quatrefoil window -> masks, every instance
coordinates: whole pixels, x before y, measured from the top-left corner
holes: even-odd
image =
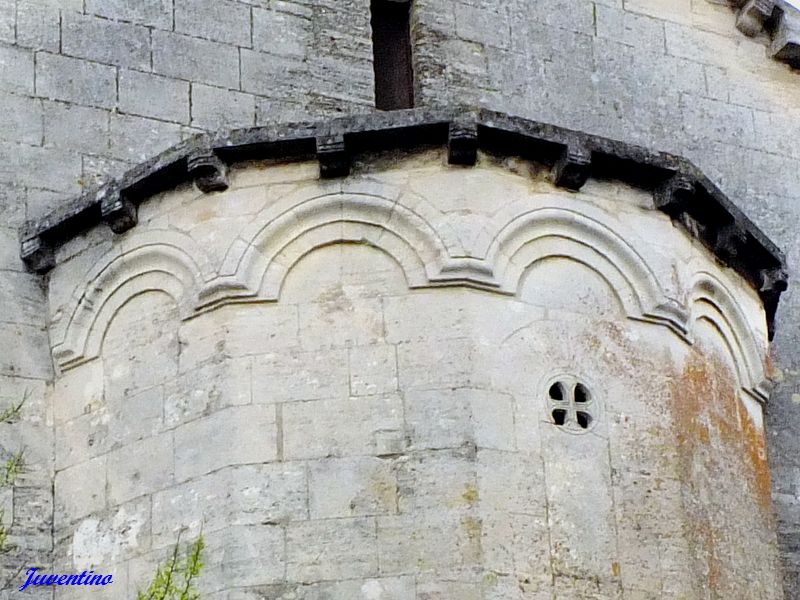
[[[593,395],[586,385],[570,377],[563,376],[552,380],[547,387],[548,411],[551,422],[555,425],[567,431],[574,433],[583,433],[589,430],[595,423],[597,419],[597,404]]]

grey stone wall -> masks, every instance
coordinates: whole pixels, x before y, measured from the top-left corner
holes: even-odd
[[[48,283],[48,330],[59,370],[52,391],[56,455],[54,538],[56,572],[77,572],[88,567],[114,573],[115,585],[107,590],[56,590],[58,600],[132,597],[184,528],[190,538],[202,529],[209,548],[201,588],[207,600],[490,600],[777,599],[782,597],[760,402],[767,345],[761,301],[736,273],[727,271],[653,205],[653,196],[615,182],[590,181],[577,193],[556,188],[534,162],[480,155],[474,168],[449,166],[443,148],[382,161],[361,160],[347,179],[320,180],[317,161],[231,167],[229,190],[205,194],[189,183],[149,199],[139,209],[139,225],[120,235],[101,225],[61,246]]]
[[[119,172],[196,131],[317,115],[369,110],[373,101],[367,0],[0,0],[0,191],[0,293],[3,297],[0,336],[4,347],[15,350],[0,357],[3,398],[29,388],[33,395],[27,417],[35,426],[47,424],[46,408],[35,403],[49,374],[37,281],[23,272],[16,256],[15,228],[24,218],[39,215],[83,186]],[[766,57],[764,41],[741,36],[727,7],[704,0],[476,0],[470,1],[416,0],[413,30],[419,104],[470,102],[683,154],[693,160],[787,252],[791,267],[799,260],[797,167],[800,156],[800,73]],[[768,410],[770,452],[789,597],[800,597],[800,504],[798,442],[800,392],[800,295],[791,289],[782,302],[774,353],[778,386]],[[45,491],[46,459],[32,466],[29,489]],[[40,506],[35,521],[46,541],[48,500],[30,504],[20,497],[19,506]],[[37,444],[48,438],[43,426]]]

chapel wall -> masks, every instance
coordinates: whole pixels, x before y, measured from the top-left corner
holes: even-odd
[[[207,195],[187,184],[142,203],[138,227],[118,236],[99,226],[61,246],[49,282],[49,330],[59,371],[52,390],[56,447],[55,565],[66,573],[96,565],[114,574],[115,588],[83,593],[118,598],[143,586],[177,541],[204,533],[207,566],[200,584],[211,598],[254,597],[395,598],[616,597],[659,594],[675,598],[781,597],[759,397],[766,347],[766,321],[757,294],[654,208],[650,196],[613,182],[589,182],[579,194],[556,189],[536,165],[482,155],[474,168],[449,167],[439,150],[358,163],[350,178],[320,181],[315,162],[233,167],[230,190]],[[591,429],[566,431],[554,424],[548,389],[552,381],[581,382],[591,393]],[[56,595],[81,599],[79,588],[63,588]]]

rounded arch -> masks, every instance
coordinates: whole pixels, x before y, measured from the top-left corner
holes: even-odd
[[[164,292],[173,298],[183,318],[193,313],[202,282],[211,278],[202,253],[190,237],[171,231],[149,231],[129,238],[121,245],[100,258],[78,286],[71,300],[64,309],[62,320],[52,327],[54,340],[53,355],[56,364],[63,370],[91,359],[99,354],[106,330],[116,314],[132,297],[151,291]]]
[[[494,266],[497,279],[502,289],[516,294],[524,274],[531,266],[544,259],[558,257],[574,260],[598,274],[615,292],[627,315],[632,318],[664,325],[684,337],[687,330],[687,315],[679,303],[666,297],[656,277],[644,260],[625,240],[604,223],[574,210],[557,207],[544,207],[525,212],[516,216],[496,234],[487,251],[487,261]]]
[[[494,286],[491,271],[481,260],[462,256],[452,257],[462,252],[440,234],[440,229],[431,222],[438,219],[438,214],[422,215],[420,211],[404,205],[401,200],[373,194],[350,192],[335,192],[302,199],[288,198],[264,211],[242,232],[226,254],[219,278],[207,285],[201,293],[201,304],[205,308],[232,300],[256,297],[277,300],[283,278],[294,263],[316,247],[339,242],[369,244],[386,252],[400,265],[410,287],[470,281],[477,285]]]
[[[695,274],[693,278],[690,293],[690,311],[692,324],[703,320],[709,322],[719,334],[733,361],[740,387],[761,402],[768,400],[771,386],[766,374],[757,338],[749,324],[742,308],[725,284],[712,274],[703,271]]]

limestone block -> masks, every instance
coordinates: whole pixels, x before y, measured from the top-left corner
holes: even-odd
[[[395,467],[398,486],[398,507],[401,514],[412,515],[429,513],[432,519],[436,514],[456,513],[461,514],[471,513],[479,499],[474,456],[469,450],[459,451],[442,450],[438,452],[413,454],[398,461]]]
[[[443,337],[452,338],[466,337],[472,326],[474,316],[465,305],[466,294],[462,291],[426,290],[419,294],[388,297],[384,299],[384,308],[386,327],[386,338],[388,343],[421,342],[427,340],[433,331],[439,332]],[[447,302],[443,299],[446,294]]]
[[[171,6],[160,0],[86,0],[86,12],[98,15],[111,19],[118,19],[160,28],[170,28],[173,16]]]
[[[298,308],[300,323],[299,339],[303,347],[309,349],[324,347],[332,348],[369,345],[384,342],[385,337],[381,301],[376,298],[351,298],[342,290],[336,290],[321,302],[300,304]]]
[[[304,600],[416,600],[414,578],[409,576],[401,577],[388,577],[361,579],[337,582],[327,582],[304,587],[306,590]]]
[[[406,294],[408,287],[403,271],[394,259],[380,250],[365,244],[351,243],[323,246],[302,257],[289,271],[281,291],[281,301],[298,303],[315,302],[322,303],[331,311],[347,309],[347,303],[362,298],[372,298]]]
[[[313,21],[307,17],[311,15],[299,15],[293,14],[289,11],[275,10],[268,10],[256,7],[253,11],[253,42],[254,48],[260,51],[285,56],[303,57],[308,53],[313,43]]]
[[[283,416],[284,458],[288,460],[342,456],[371,455],[378,451],[378,440],[387,432],[394,432],[403,430],[402,402],[398,396],[370,397],[286,403],[282,406]]]
[[[46,97],[101,108],[113,108],[116,102],[116,76],[115,67],[64,56],[44,53],[37,62],[36,67],[38,91]]]
[[[553,549],[554,571],[565,576],[595,577],[601,580],[610,578],[614,572],[612,563],[619,561],[614,536],[611,483],[611,471],[606,441],[594,435],[569,434],[559,428],[550,426],[543,434],[543,457],[546,471],[549,530]],[[593,502],[587,504],[583,499],[590,496]],[[593,531],[593,536],[585,536],[586,531]]]
[[[239,72],[239,60],[237,48],[198,38],[190,37],[174,33],[155,30],[153,34],[153,68],[155,72],[175,78],[201,82],[228,88],[238,88]]]
[[[205,363],[165,384],[164,389],[163,417],[165,427],[172,427],[228,407],[248,404],[252,401],[251,382],[251,362],[249,358],[242,359],[229,359],[219,362]]]
[[[42,327],[11,323],[1,323],[0,328],[0,335],[7,347],[19,350],[15,352],[7,352],[0,354],[0,375],[5,375],[11,377],[23,377],[36,380],[46,380],[52,376],[52,361],[48,358],[49,352],[45,332]]]
[[[192,87],[192,125],[210,130],[219,130],[230,129],[247,124],[255,123],[255,96],[242,93],[194,83]]]
[[[57,424],[61,424],[79,416],[99,409],[104,403],[102,361],[95,360],[84,364],[79,367],[62,373],[54,382],[50,395],[53,406],[54,416]]]
[[[316,519],[395,514],[397,510],[397,501],[398,483],[390,461],[368,457],[356,457],[340,459],[328,459],[311,462],[309,468],[309,505],[311,518]]]
[[[120,109],[128,113],[182,123],[188,123],[190,118],[190,109],[189,105],[190,91],[189,83],[173,79],[132,70],[120,70],[119,82]],[[170,103],[159,101],[166,97],[170,98]]]
[[[270,462],[277,458],[277,432],[274,406],[240,406],[225,409],[214,414],[188,423],[175,430],[175,480],[180,481],[207,473],[222,467],[239,464]]]
[[[295,349],[289,349],[284,351],[269,353],[254,357],[252,371],[254,403],[271,403],[285,401],[346,397],[349,391],[347,350],[341,349],[306,351]]]
[[[42,555],[52,550],[53,543],[51,526],[52,522],[53,500],[51,489],[41,486],[18,486],[14,488],[13,495],[14,508],[13,512],[15,520],[12,541],[20,551],[33,551],[28,555]],[[18,543],[24,541],[25,547]]]
[[[481,547],[484,567],[490,572],[501,573],[512,573],[527,584],[526,589],[531,592],[544,591],[550,587],[552,580],[552,574],[549,563],[551,552],[546,518],[542,518],[510,513],[504,510],[488,512],[481,512]]]
[[[354,396],[375,395],[382,395],[396,392],[398,384],[396,346],[372,345],[349,348],[349,379],[350,394]]]
[[[284,554],[286,546],[284,531],[280,526],[269,524],[231,526],[204,535],[206,546],[204,553],[206,567],[202,572],[197,586],[203,590],[214,591],[227,587],[227,581],[237,581],[243,586],[249,586],[269,584],[282,580],[286,569]]]
[[[156,435],[166,426],[163,417],[165,406],[164,390],[160,385],[140,392],[126,395],[121,399],[115,397],[108,405],[108,410],[110,417],[108,424],[109,435],[112,440],[112,448],[118,448],[141,439]]]
[[[513,398],[508,395],[496,393],[484,390],[475,390],[470,399],[474,441],[477,447],[511,451],[516,450],[514,408],[513,410]]]
[[[227,306],[213,312],[182,323],[180,327],[180,371],[185,372],[194,369],[202,363],[222,360],[226,357],[231,357],[270,353],[297,345],[298,325],[297,308],[293,306],[269,305],[251,305]]]
[[[131,162],[140,162],[167,149],[181,141],[182,128],[177,124],[135,116],[112,113],[110,117],[110,144],[108,152],[109,156],[115,160]]]
[[[480,560],[480,544],[482,527],[480,520],[472,516],[455,514],[447,515],[418,515],[409,515],[378,517],[378,549],[381,572],[387,574],[401,574],[408,570],[408,565],[415,565],[419,572],[428,572],[436,570],[449,570],[459,567],[476,567]]]
[[[106,482],[105,477],[107,456],[102,456],[57,472],[56,471],[54,484],[55,504],[54,527],[60,529],[76,520],[81,519],[91,514],[102,511],[106,505]]]
[[[408,391],[405,396],[407,434],[412,447],[416,449],[426,448],[428,449],[455,448],[475,443],[473,428],[471,405],[472,397],[480,392],[464,389],[442,389],[440,390],[420,390]]]
[[[94,412],[80,416],[64,423],[55,429],[55,469],[60,470],[84,462],[105,453],[111,449],[113,442],[109,435],[109,424],[110,416],[104,407]]]
[[[10,114],[4,119],[4,123],[7,128],[7,137],[9,141],[36,145],[40,144],[43,138],[42,107],[41,100],[1,93],[0,98],[4,106],[8,107]],[[6,248],[12,245],[11,240],[2,239],[2,253],[0,257],[5,258],[7,252]],[[8,258],[15,261],[19,260],[18,247],[16,252],[8,252]],[[10,226],[7,233],[16,233]],[[9,260],[4,260],[2,264],[11,264]],[[18,246],[18,241],[14,245]]]
[[[0,49],[0,59],[6,67],[0,77],[0,88],[7,91],[28,94],[32,94],[34,85],[34,64],[32,51],[23,49],[8,45]]]
[[[125,504],[106,513],[84,519],[78,524],[72,536],[71,549],[73,568],[82,570],[91,567],[102,567],[147,550],[150,544],[150,498],[143,498]]]
[[[409,391],[406,395],[406,419],[409,439],[414,448],[453,448],[472,443],[480,448],[494,448],[502,450],[512,450],[516,449],[514,426],[514,417],[512,397],[484,390],[461,389],[424,390]]]
[[[498,12],[482,7],[472,6],[465,4],[455,4],[456,30],[457,35],[463,39],[502,48],[507,48],[509,44],[510,29],[505,24],[508,18],[507,12],[502,10]],[[489,20],[497,23],[498,27],[486,28],[485,23]]]
[[[193,36],[239,46],[251,46],[251,26],[250,11],[246,5],[233,2],[229,0],[222,2],[205,1],[198,3],[191,3],[186,0],[178,0],[175,4],[175,31]]]
[[[123,503],[142,495],[146,495],[167,487],[173,482],[174,462],[173,435],[171,431],[160,435],[135,442],[111,452],[108,456],[107,481],[108,501],[111,506]]]
[[[532,517],[538,519],[546,519],[546,508],[543,464],[539,454],[528,453],[504,452],[493,450],[479,450],[477,457],[477,490],[479,507],[482,512],[503,511]]]
[[[467,386],[477,381],[473,375],[472,367],[473,345],[470,339],[444,339],[433,337],[427,342],[402,344],[398,345],[398,360],[400,387],[406,390],[424,390]],[[436,370],[429,367],[433,364],[437,365]]]
[[[376,549],[376,530],[374,518],[342,518],[336,519],[289,523],[286,528],[286,575],[289,580],[308,583],[324,580],[348,579],[377,576],[378,568],[378,557]]]
[[[105,394],[107,402],[116,402],[127,393],[160,384],[174,377],[178,370],[179,343],[178,336],[178,312],[174,302],[167,294],[151,292],[131,298],[116,314],[109,326],[104,339],[102,350]]]
[[[62,47],[65,54],[98,62],[142,70],[150,68],[150,33],[147,28],[127,23],[122,23],[102,18],[70,12],[65,12],[62,22]],[[113,38],[115,43],[107,42]]]
[[[2,518],[0,521],[0,525],[7,529],[10,528],[14,520],[13,501],[13,488],[4,488],[0,493],[0,511],[2,511]]]
[[[482,586],[477,583],[471,583],[448,580],[437,580],[428,576],[418,577],[417,590],[417,600],[483,600]],[[494,580],[495,578],[488,574],[487,578]],[[490,581],[488,585],[492,585],[494,581]]]
[[[153,544],[158,547],[169,544],[181,529],[186,528],[186,536],[190,537],[198,535],[200,531],[209,532],[231,526],[265,524],[278,524],[293,520],[301,520],[308,517],[306,471],[301,463],[280,463],[276,464],[250,465],[227,467],[213,473],[153,494]]]

